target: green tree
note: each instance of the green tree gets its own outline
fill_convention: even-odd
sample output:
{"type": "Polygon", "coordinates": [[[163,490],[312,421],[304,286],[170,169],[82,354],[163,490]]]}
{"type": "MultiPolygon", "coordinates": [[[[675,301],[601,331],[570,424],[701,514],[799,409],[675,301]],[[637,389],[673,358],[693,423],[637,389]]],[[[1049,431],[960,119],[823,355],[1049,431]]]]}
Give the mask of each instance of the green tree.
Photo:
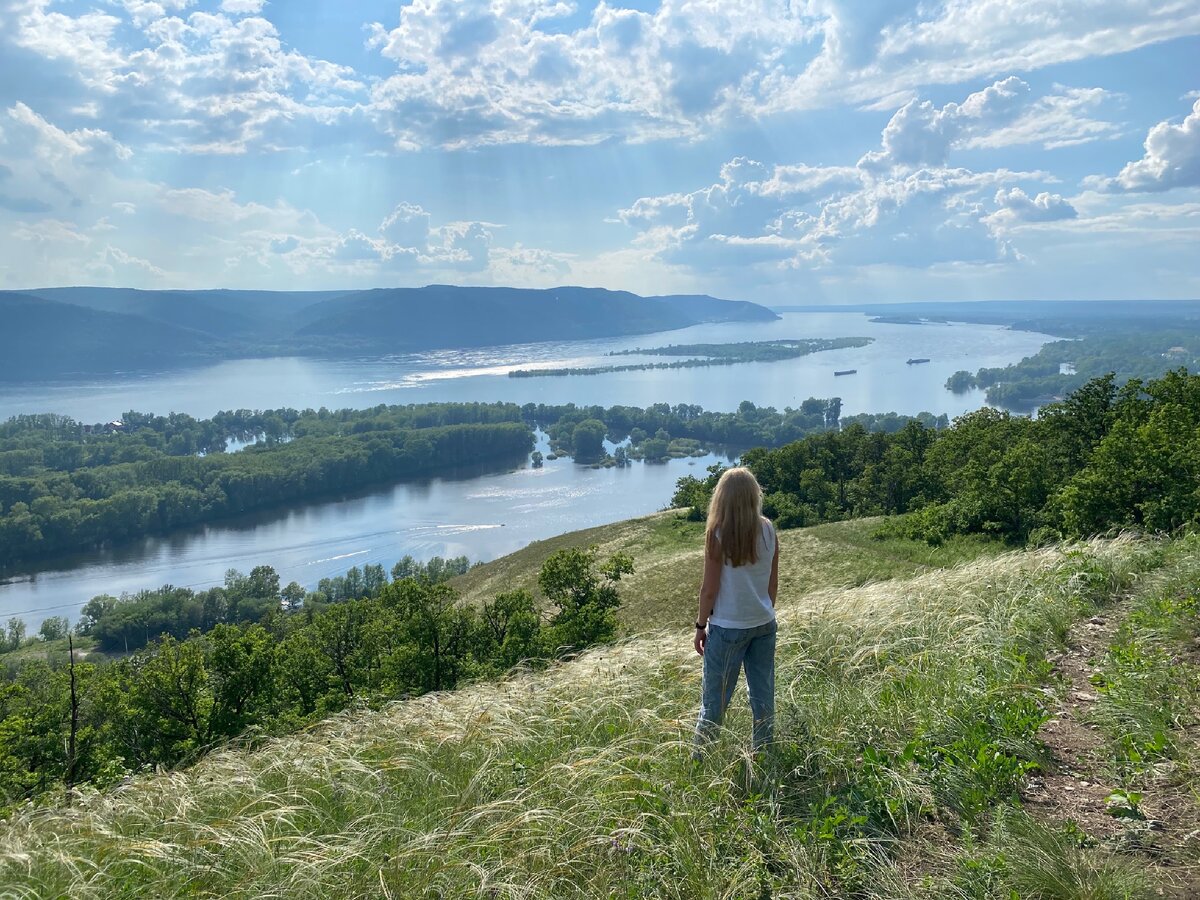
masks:
{"type": "Polygon", "coordinates": [[[66,617],[58,616],[53,617],[49,617],[42,622],[39,629],[39,637],[44,641],[53,641],[62,639],[66,637],[70,630],[70,625],[69,621],[66,617]]]}
{"type": "Polygon", "coordinates": [[[598,563],[598,549],[593,547],[587,550],[575,548],[556,551],[545,562],[539,575],[539,588],[557,610],[551,619],[548,634],[552,655],[573,651],[614,638],[616,631],[616,609],[621,605],[617,585],[622,576],[633,573],[632,558],[619,552],[602,564],[598,563]]]}
{"type": "Polygon", "coordinates": [[[588,419],[575,426],[572,435],[572,444],[576,461],[593,461],[602,458],[605,452],[603,442],[606,431],[604,423],[596,419],[588,419]]]}

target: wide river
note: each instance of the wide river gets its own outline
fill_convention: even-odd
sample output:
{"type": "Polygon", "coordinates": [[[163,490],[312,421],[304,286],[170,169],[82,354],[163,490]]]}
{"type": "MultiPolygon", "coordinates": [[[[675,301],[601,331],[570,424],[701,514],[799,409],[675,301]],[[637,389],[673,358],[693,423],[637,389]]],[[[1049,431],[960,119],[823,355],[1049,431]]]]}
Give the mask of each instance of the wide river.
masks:
{"type": "MultiPolygon", "coordinates": [[[[0,420],[19,413],[58,412],[86,422],[109,421],[129,410],[207,417],[224,408],[336,408],[445,401],[501,401],[646,406],[657,402],[697,404],[708,410],[730,411],[747,399],[760,406],[795,407],[808,397],[841,396],[844,416],[866,411],[960,415],[983,404],[981,392],[954,396],[943,384],[955,370],[1010,364],[1037,351],[1051,337],[992,326],[964,324],[901,325],[872,322],[859,313],[788,313],[776,322],[703,326],[652,335],[579,342],[559,342],[345,361],[281,358],[234,361],[169,373],[107,377],[78,382],[0,386],[0,420]],[[777,363],[526,379],[506,377],[513,368],[623,364],[639,358],[605,358],[607,351],[675,344],[850,336],[875,338],[868,347],[825,352],[777,363]],[[908,358],[930,358],[927,364],[907,365],[908,358]],[[855,375],[834,376],[844,369],[858,369],[855,375]]],[[[6,573],[0,581],[0,623],[18,615],[34,630],[47,615],[75,616],[90,597],[169,584],[202,588],[222,583],[226,569],[271,564],[286,581],[314,587],[318,580],[367,563],[390,565],[406,553],[421,558],[462,555],[486,561],[553,535],[648,513],[665,506],[677,478],[718,461],[712,457],[597,471],[559,459],[536,471],[525,465],[500,471],[462,473],[317,503],[297,505],[103,551],[44,561],[32,570],[6,573]]]]}

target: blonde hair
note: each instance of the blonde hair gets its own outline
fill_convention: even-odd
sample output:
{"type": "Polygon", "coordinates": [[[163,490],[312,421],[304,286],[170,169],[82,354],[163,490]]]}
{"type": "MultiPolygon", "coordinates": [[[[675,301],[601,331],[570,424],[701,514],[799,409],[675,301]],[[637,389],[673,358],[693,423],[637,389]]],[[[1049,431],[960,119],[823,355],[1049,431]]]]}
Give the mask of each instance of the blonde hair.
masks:
{"type": "Polygon", "coordinates": [[[761,532],[762,491],[753,473],[746,467],[734,467],[725,471],[721,476],[711,498],[708,510],[705,541],[706,551],[710,556],[727,560],[734,566],[756,563],[758,558],[758,539],[761,532]]]}

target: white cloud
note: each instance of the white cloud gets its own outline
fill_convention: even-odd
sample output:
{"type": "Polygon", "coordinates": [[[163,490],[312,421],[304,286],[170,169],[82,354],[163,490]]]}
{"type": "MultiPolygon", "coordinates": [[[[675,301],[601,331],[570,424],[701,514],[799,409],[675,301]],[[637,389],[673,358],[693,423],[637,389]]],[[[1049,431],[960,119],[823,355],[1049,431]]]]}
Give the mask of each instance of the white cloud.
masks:
{"type": "MultiPolygon", "coordinates": [[[[399,147],[462,146],[514,142],[553,144],[594,143],[614,136],[635,141],[668,136],[699,137],[728,119],[854,103],[870,108],[895,108],[923,85],[961,83],[1101,55],[1120,53],[1154,42],[1200,32],[1200,9],[1191,4],[1147,5],[1136,0],[1102,0],[1076,7],[1053,0],[954,0],[939,4],[874,0],[814,0],[805,4],[761,1],[735,4],[665,0],[653,14],[598,4],[589,19],[573,30],[545,29],[539,23],[560,14],[560,4],[551,0],[423,0],[402,8],[398,27],[372,26],[370,43],[397,64],[397,72],[373,89],[373,111],[399,147]]],[[[1112,135],[1112,127],[1101,121],[1084,122],[1072,107],[1087,100],[1067,95],[1060,105],[1032,111],[1026,126],[1058,120],[1062,135],[1043,136],[1043,142],[1091,140],[1112,135]]]]}
{"type": "MultiPolygon", "coordinates": [[[[116,133],[158,142],[158,149],[204,153],[244,153],[252,144],[267,147],[317,143],[314,132],[336,142],[346,137],[328,126],[355,121],[355,95],[364,92],[364,85],[349,67],[310,57],[286,47],[273,24],[256,15],[263,5],[257,0],[225,0],[233,15],[188,10],[195,0],[121,0],[110,9],[128,16],[128,24],[116,14],[93,12],[75,16],[49,9],[49,0],[30,0],[13,16],[12,26],[0,34],[0,53],[6,41],[60,64],[64,74],[77,76],[86,96],[71,105],[107,122],[116,133]]],[[[359,128],[369,127],[365,117],[358,117],[359,128]]]]}
{"type": "Polygon", "coordinates": [[[80,129],[69,132],[55,126],[22,102],[18,102],[7,110],[8,119],[26,132],[28,142],[26,146],[43,162],[52,163],[75,157],[87,157],[91,162],[100,163],[112,158],[123,161],[133,156],[130,149],[114,139],[110,133],[99,129],[80,129]]]}
{"type": "Polygon", "coordinates": [[[221,7],[222,11],[233,14],[240,15],[256,15],[260,13],[265,4],[265,0],[222,0],[221,7]]]}
{"type": "Polygon", "coordinates": [[[79,231],[77,225],[72,222],[47,218],[36,222],[19,224],[10,235],[19,240],[47,244],[67,244],[78,243],[86,245],[91,243],[91,238],[79,231]]]}
{"type": "Polygon", "coordinates": [[[1129,162],[1114,179],[1092,179],[1088,181],[1111,191],[1147,192],[1162,191],[1180,187],[1200,186],[1200,98],[1194,103],[1191,111],[1178,126],[1163,120],[1151,128],[1144,142],[1145,154],[1141,160],[1129,162]]]}
{"type": "Polygon", "coordinates": [[[1114,95],[1103,89],[1056,86],[1056,92],[1034,99],[1028,84],[1015,76],[1010,76],[970,95],[962,103],[950,102],[941,107],[913,98],[896,112],[883,131],[881,149],[867,153],[859,162],[862,167],[877,169],[893,167],[937,166],[945,164],[953,148],[992,148],[1023,144],[1040,144],[1045,150],[1119,136],[1122,130],[1116,124],[1091,117],[1092,113],[1103,104],[1114,99],[1114,95]]]}
{"type": "Polygon", "coordinates": [[[1078,212],[1074,206],[1060,195],[1042,192],[1031,198],[1020,187],[1013,187],[1007,191],[999,189],[993,199],[998,209],[984,220],[990,225],[1001,227],[1025,223],[1055,222],[1078,217],[1078,212]]]}
{"type": "Polygon", "coordinates": [[[820,56],[800,74],[787,77],[772,108],[811,108],[824,105],[820,98],[831,96],[842,102],[870,102],[885,94],[933,84],[956,84],[1009,71],[1029,71],[1081,59],[1123,53],[1143,46],[1200,32],[1200,8],[1193,3],[1148,4],[1135,0],[1095,0],[1084,5],[1047,0],[951,0],[936,4],[891,4],[874,0],[869,6],[885,8],[876,18],[884,20],[877,34],[864,33],[870,49],[851,61],[839,52],[839,31],[843,20],[854,25],[862,16],[856,3],[827,0],[826,4],[843,15],[830,15],[825,24],[826,37],[820,56]]]}
{"type": "Polygon", "coordinates": [[[992,148],[1023,144],[1039,144],[1045,149],[1053,149],[1121,137],[1125,130],[1116,123],[1093,117],[1101,106],[1120,100],[1120,96],[1101,88],[1082,88],[1055,86],[1058,92],[1039,98],[1009,123],[993,131],[972,136],[963,145],[968,148],[981,147],[992,148]]]}
{"type": "Polygon", "coordinates": [[[385,246],[383,242],[371,238],[352,228],[348,233],[342,236],[332,243],[329,248],[331,259],[337,262],[349,262],[378,261],[382,259],[382,254],[385,246]]]}
{"type": "Polygon", "coordinates": [[[430,235],[430,215],[419,206],[401,202],[380,225],[379,232],[393,245],[400,248],[425,250],[428,246],[430,235]]]}

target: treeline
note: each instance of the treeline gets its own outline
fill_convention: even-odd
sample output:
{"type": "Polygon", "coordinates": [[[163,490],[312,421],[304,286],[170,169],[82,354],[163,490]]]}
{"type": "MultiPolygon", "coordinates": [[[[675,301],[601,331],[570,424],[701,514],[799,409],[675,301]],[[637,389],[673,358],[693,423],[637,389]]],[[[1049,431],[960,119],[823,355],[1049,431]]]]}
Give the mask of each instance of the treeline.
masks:
{"type": "MultiPolygon", "coordinates": [[[[620,554],[601,563],[594,549],[557,551],[543,566],[538,582],[547,605],[543,607],[526,591],[505,592],[478,606],[464,603],[449,585],[410,576],[381,586],[377,594],[289,612],[267,602],[257,622],[219,622],[205,633],[195,630],[183,639],[167,634],[130,658],[98,663],[61,653],[57,658],[28,660],[5,670],[0,678],[0,812],[56,789],[91,782],[103,787],[132,772],[191,762],[212,747],[235,737],[285,733],[358,703],[368,703],[452,688],[467,680],[495,677],[522,663],[535,665],[615,636],[619,579],[633,570],[629,557],[620,554]]],[[[261,582],[245,594],[256,603],[273,589],[261,582]]],[[[266,575],[259,566],[247,579],[266,575]]],[[[89,627],[95,629],[107,616],[103,614],[89,627]]]]}
{"type": "MultiPolygon", "coordinates": [[[[78,635],[89,637],[100,652],[129,652],[141,649],[164,634],[182,639],[194,631],[205,633],[219,625],[259,621],[275,611],[291,612],[320,609],[328,604],[366,597],[377,597],[389,583],[389,574],[380,563],[350,568],[345,574],[321,579],[315,590],[309,591],[295,581],[281,587],[279,575],[270,565],[257,566],[247,575],[232,568],[225,573],[224,584],[200,591],[169,585],[115,597],[106,593],[94,597],[83,607],[75,630],[78,635]]],[[[391,582],[413,579],[423,584],[439,584],[467,571],[471,565],[465,556],[446,559],[437,556],[423,563],[406,556],[391,568],[391,582]]],[[[44,641],[67,636],[66,623],[53,618],[49,635],[44,622],[41,637],[44,641]]],[[[20,627],[15,620],[8,624],[9,633],[20,627]]]]}
{"type": "Polygon", "coordinates": [[[127,412],[117,432],[92,433],[62,417],[20,417],[8,421],[0,436],[0,565],[121,541],[335,492],[410,478],[448,468],[520,459],[532,449],[533,435],[512,404],[437,404],[426,407],[378,407],[372,410],[239,412],[201,421],[182,416],[156,417],[127,412]],[[237,453],[221,453],[226,436],[254,434],[261,425],[265,439],[237,453]],[[201,456],[196,447],[210,448],[201,456]]]}
{"type": "MultiPolygon", "coordinates": [[[[842,400],[835,397],[826,399],[808,398],[796,408],[759,407],[749,401],[743,401],[734,413],[706,412],[698,405],[657,403],[647,408],[528,404],[521,409],[526,422],[548,434],[554,453],[574,456],[579,462],[604,458],[604,440],[617,444],[630,441],[628,456],[653,461],[694,454],[698,448],[741,450],[751,447],[777,447],[811,435],[839,428],[842,400]]],[[[894,413],[861,415],[850,418],[870,431],[893,431],[914,419],[935,428],[947,426],[948,418],[924,412],[913,418],[894,413]]]]}
{"type": "Polygon", "coordinates": [[[733,360],[741,362],[760,361],[780,361],[826,350],[863,347],[871,343],[874,339],[865,337],[849,337],[832,339],[805,339],[669,345],[660,347],[631,349],[607,352],[607,356],[649,355],[672,356],[693,356],[733,360]]]}
{"type": "Polygon", "coordinates": [[[1200,358],[1200,331],[1194,323],[1181,322],[1179,328],[1168,331],[1088,335],[1076,340],[1049,342],[1035,354],[1009,366],[978,369],[974,374],[963,369],[955,373],[946,381],[946,388],[959,394],[974,388],[985,388],[988,404],[1016,410],[1025,410],[1064,396],[1094,378],[1113,371],[1118,386],[1133,377],[1144,380],[1160,377],[1177,366],[1195,365],[1200,358]]]}
{"type": "MultiPolygon", "coordinates": [[[[1092,380],[1060,402],[1044,407],[1036,420],[987,408],[959,417],[949,429],[936,431],[912,421],[893,434],[870,434],[857,425],[808,438],[777,449],[753,449],[742,457],[763,486],[765,511],[784,528],[862,516],[908,514],[884,527],[890,532],[938,543],[958,534],[985,533],[1019,543],[1092,535],[1123,527],[1168,532],[1200,520],[1200,377],[1180,369],[1148,382],[1133,379],[1118,387],[1112,374],[1092,380]]],[[[679,481],[672,505],[689,507],[701,516],[720,470],[714,466],[707,478],[685,477],[679,481]]]]}
{"type": "Polygon", "coordinates": [[[783,340],[716,344],[687,344],[645,349],[610,351],[607,356],[648,355],[677,356],[691,356],[695,358],[664,363],[642,363],[598,366],[511,370],[508,377],[525,378],[548,376],[598,375],[618,372],[722,366],[759,361],[779,361],[807,355],[821,351],[865,346],[871,342],[872,338],[852,337],[851,338],[783,340]]]}
{"type": "MultiPolygon", "coordinates": [[[[236,410],[202,421],[183,414],[160,416],[130,411],[116,422],[89,426],[58,415],[17,416],[0,425],[0,566],[156,534],[256,510],[428,474],[454,467],[518,461],[532,449],[534,427],[548,432],[554,455],[568,455],[583,463],[626,464],[630,459],[659,460],[702,453],[708,448],[774,447],[839,426],[841,399],[810,399],[781,411],[744,401],[734,413],[705,412],[700,406],[657,404],[647,407],[456,403],[374,407],[366,410],[236,410]],[[253,443],[236,453],[225,452],[228,440],[253,443]],[[609,456],[603,441],[630,445],[609,456]]],[[[856,417],[869,430],[895,430],[909,418],[888,414],[856,417]]],[[[924,412],[918,419],[936,426],[940,422],[924,412]]]]}

